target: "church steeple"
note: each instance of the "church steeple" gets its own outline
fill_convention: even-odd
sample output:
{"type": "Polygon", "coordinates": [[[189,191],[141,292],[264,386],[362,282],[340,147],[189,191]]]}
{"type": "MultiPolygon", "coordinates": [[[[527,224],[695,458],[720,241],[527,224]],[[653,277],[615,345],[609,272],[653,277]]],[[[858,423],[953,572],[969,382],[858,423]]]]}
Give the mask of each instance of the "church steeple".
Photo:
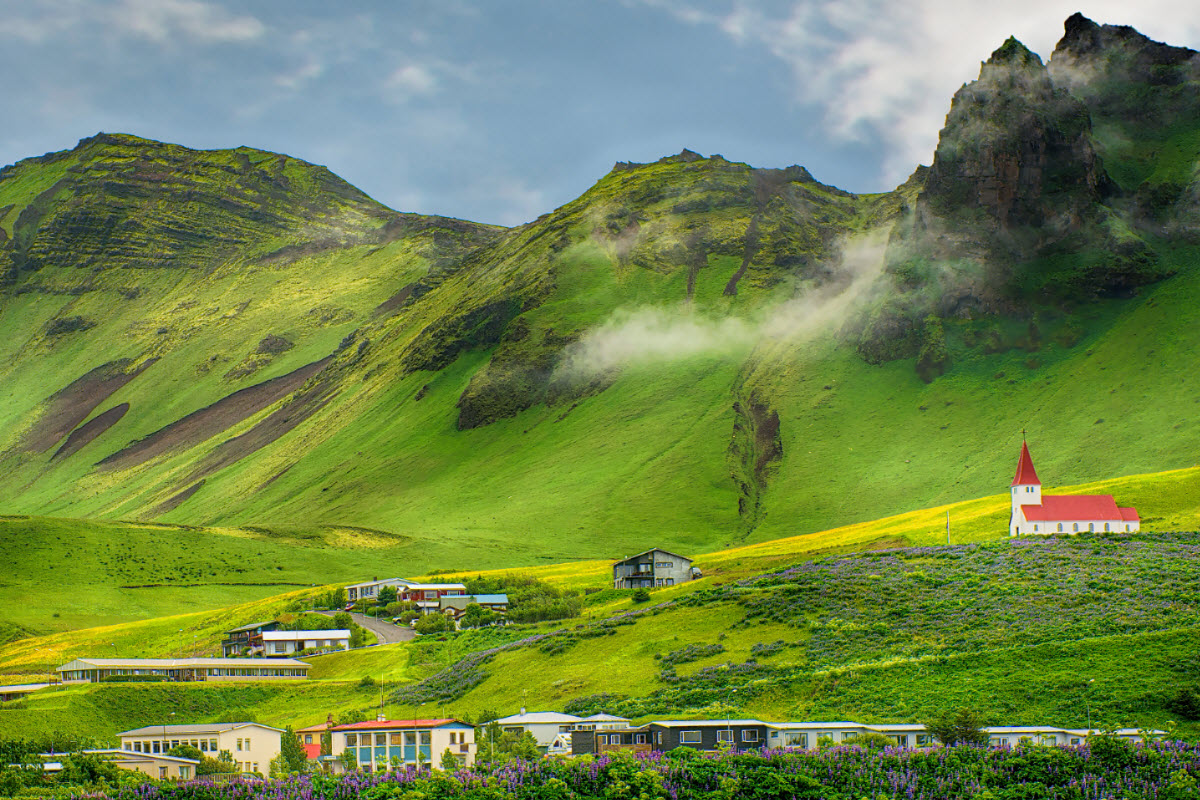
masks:
{"type": "Polygon", "coordinates": [[[1021,453],[1016,473],[1011,486],[1027,486],[1032,485],[1041,486],[1041,482],[1036,473],[1026,442],[1023,441],[1021,453]]]}

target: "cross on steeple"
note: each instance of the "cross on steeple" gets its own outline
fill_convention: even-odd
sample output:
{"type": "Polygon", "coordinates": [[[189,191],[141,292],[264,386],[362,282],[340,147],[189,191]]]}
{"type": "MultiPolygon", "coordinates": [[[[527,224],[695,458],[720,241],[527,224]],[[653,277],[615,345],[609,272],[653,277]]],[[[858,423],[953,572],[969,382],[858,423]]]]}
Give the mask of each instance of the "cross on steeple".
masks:
{"type": "Polygon", "coordinates": [[[1024,442],[1026,441],[1026,431],[1023,427],[1022,432],[1023,443],[1024,442]]]}

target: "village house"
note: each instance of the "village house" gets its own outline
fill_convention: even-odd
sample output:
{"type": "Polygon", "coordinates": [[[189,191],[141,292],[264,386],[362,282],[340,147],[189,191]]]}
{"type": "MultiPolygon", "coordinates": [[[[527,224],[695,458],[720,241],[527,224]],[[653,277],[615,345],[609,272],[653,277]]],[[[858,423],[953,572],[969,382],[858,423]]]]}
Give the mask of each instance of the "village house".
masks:
{"type": "Polygon", "coordinates": [[[417,582],[399,578],[382,579],[375,579],[371,581],[348,585],[345,587],[349,604],[354,604],[361,601],[372,601],[377,598],[380,590],[386,586],[396,589],[398,593],[403,589],[416,584],[417,582]]]}
{"type": "Polygon", "coordinates": [[[322,737],[328,732],[332,737],[332,730],[335,726],[331,713],[326,722],[297,729],[294,731],[309,761],[317,761],[321,757],[322,737]]]}
{"type": "Polygon", "coordinates": [[[78,658],[56,668],[64,683],[102,682],[108,680],[136,680],[138,676],[158,676],[171,681],[237,681],[260,680],[296,680],[306,678],[311,665],[302,661],[285,658],[275,659],[217,658],[190,657],[178,659],[134,659],[78,658]]]}
{"type": "Polygon", "coordinates": [[[0,702],[5,702],[24,698],[36,691],[50,687],[55,684],[47,683],[33,683],[31,684],[22,684],[16,685],[0,686],[0,702]]]}
{"type": "Polygon", "coordinates": [[[569,735],[574,726],[583,720],[578,716],[556,712],[537,712],[527,713],[525,708],[521,708],[520,713],[495,720],[504,732],[521,734],[527,732],[532,734],[536,740],[538,748],[543,752],[547,752],[560,734],[569,735]]]}
{"type": "Polygon", "coordinates": [[[476,750],[474,727],[457,719],[391,720],[378,719],[374,721],[339,725],[332,729],[332,762],[335,773],[342,771],[347,760],[365,772],[383,771],[395,765],[416,766],[439,766],[446,750],[450,751],[462,767],[474,765],[476,750]]]}
{"type": "Polygon", "coordinates": [[[277,630],[279,623],[273,620],[251,623],[226,632],[226,637],[221,644],[223,657],[231,657],[242,655],[252,655],[261,653],[263,648],[263,641],[262,636],[264,632],[277,630]]]}
{"type": "Polygon", "coordinates": [[[656,548],[616,562],[612,565],[614,589],[646,589],[676,585],[700,577],[700,571],[692,567],[692,560],[686,557],[656,548]]]}
{"type": "Polygon", "coordinates": [[[1101,532],[1134,532],[1140,530],[1140,518],[1135,508],[1118,508],[1112,495],[1074,495],[1064,496],[1042,495],[1041,483],[1034,468],[1027,444],[1023,442],[1016,473],[1011,485],[1012,507],[1009,526],[1010,536],[1031,534],[1048,535],[1058,533],[1101,532]]]}
{"type": "Polygon", "coordinates": [[[325,652],[350,649],[351,631],[343,629],[332,630],[302,631],[267,631],[262,633],[264,656],[271,657],[287,656],[305,650],[314,650],[325,652]]]}
{"type": "Polygon", "coordinates": [[[439,611],[449,616],[456,624],[461,621],[469,605],[476,604],[503,617],[507,615],[508,599],[507,594],[480,594],[478,595],[447,595],[439,597],[439,611]]]}
{"type": "MultiPolygon", "coordinates": [[[[915,748],[934,746],[938,740],[921,724],[906,723],[884,724],[866,724],[849,721],[821,722],[765,722],[758,720],[685,720],[681,721],[651,721],[641,726],[615,730],[576,730],[571,733],[571,755],[596,754],[623,750],[637,753],[667,751],[679,746],[687,746],[698,750],[775,748],[816,749],[821,739],[827,739],[835,745],[849,744],[866,733],[880,734],[893,740],[898,747],[915,748]]],[[[1000,726],[984,728],[993,746],[1014,746],[1024,741],[1040,744],[1079,745],[1099,732],[1046,726],[1015,727],[1000,726]]],[[[1116,736],[1134,742],[1142,741],[1144,733],[1160,736],[1165,732],[1124,728],[1113,732],[1116,736]]]]}
{"type": "MultiPolygon", "coordinates": [[[[200,760],[182,757],[131,752],[120,749],[87,749],[80,752],[85,755],[93,756],[112,763],[121,769],[137,772],[159,780],[190,780],[196,777],[200,760]]],[[[43,770],[48,773],[61,772],[64,766],[61,760],[63,753],[40,754],[43,761],[43,770]]]]}
{"type": "Polygon", "coordinates": [[[413,584],[398,591],[398,600],[415,603],[420,614],[439,613],[441,600],[447,597],[458,597],[467,596],[465,584],[457,583],[423,584],[413,584]]]}
{"type": "Polygon", "coordinates": [[[282,730],[257,723],[239,722],[186,725],[153,725],[122,732],[117,734],[121,750],[132,753],[164,755],[177,746],[190,746],[215,759],[221,751],[228,751],[233,758],[237,771],[267,774],[270,762],[279,755],[282,730]]]}

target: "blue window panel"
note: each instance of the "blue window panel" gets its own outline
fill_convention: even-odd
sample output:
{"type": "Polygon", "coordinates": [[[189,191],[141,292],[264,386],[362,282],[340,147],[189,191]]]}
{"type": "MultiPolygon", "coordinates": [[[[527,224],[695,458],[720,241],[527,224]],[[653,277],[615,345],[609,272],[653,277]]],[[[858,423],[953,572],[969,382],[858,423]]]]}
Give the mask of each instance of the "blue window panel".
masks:
{"type": "Polygon", "coordinates": [[[406,745],[404,748],[404,760],[410,762],[415,762],[416,758],[416,745],[406,745]]]}

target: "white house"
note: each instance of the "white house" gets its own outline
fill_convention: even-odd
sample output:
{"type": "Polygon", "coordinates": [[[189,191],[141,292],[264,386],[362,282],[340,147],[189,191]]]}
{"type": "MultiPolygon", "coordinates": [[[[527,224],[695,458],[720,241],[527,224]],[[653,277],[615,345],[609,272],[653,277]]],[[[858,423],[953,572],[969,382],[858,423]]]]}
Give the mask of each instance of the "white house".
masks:
{"type": "Polygon", "coordinates": [[[270,762],[279,755],[282,730],[257,723],[241,722],[186,725],[153,725],[118,733],[121,750],[133,753],[162,755],[176,747],[186,745],[191,746],[214,758],[222,751],[228,751],[233,758],[237,771],[268,774],[270,762]]]}
{"type": "MultiPolygon", "coordinates": [[[[86,749],[79,752],[111,763],[121,769],[137,772],[161,780],[190,780],[196,777],[200,760],[189,758],[131,752],[119,749],[86,749]]],[[[43,770],[48,773],[59,773],[64,767],[61,760],[63,753],[45,753],[39,755],[43,760],[43,770]]]]}
{"type": "Polygon", "coordinates": [[[545,752],[552,746],[559,734],[567,734],[583,720],[577,716],[555,712],[539,712],[527,713],[523,707],[520,714],[509,716],[496,720],[504,732],[531,733],[537,741],[537,746],[545,752]]]}
{"type": "Polygon", "coordinates": [[[386,586],[391,586],[399,592],[410,586],[416,585],[416,582],[401,578],[391,578],[346,585],[347,601],[352,604],[362,600],[372,600],[376,598],[380,590],[386,586]]]}
{"type": "Polygon", "coordinates": [[[131,676],[161,676],[164,680],[189,682],[196,681],[293,680],[306,678],[311,665],[305,662],[288,658],[266,659],[189,657],[178,659],[134,659],[78,658],[56,668],[64,683],[98,682],[137,679],[131,676]]]}
{"type": "Polygon", "coordinates": [[[302,631],[264,631],[262,635],[265,656],[284,656],[304,650],[317,650],[328,651],[349,649],[351,632],[342,628],[332,630],[302,631]]]}
{"type": "Polygon", "coordinates": [[[1024,441],[1016,473],[1011,485],[1012,508],[1009,526],[1010,535],[1098,532],[1131,532],[1140,530],[1140,519],[1135,508],[1118,508],[1112,495],[1080,495],[1062,496],[1042,495],[1041,484],[1033,465],[1027,445],[1024,441]]]}

